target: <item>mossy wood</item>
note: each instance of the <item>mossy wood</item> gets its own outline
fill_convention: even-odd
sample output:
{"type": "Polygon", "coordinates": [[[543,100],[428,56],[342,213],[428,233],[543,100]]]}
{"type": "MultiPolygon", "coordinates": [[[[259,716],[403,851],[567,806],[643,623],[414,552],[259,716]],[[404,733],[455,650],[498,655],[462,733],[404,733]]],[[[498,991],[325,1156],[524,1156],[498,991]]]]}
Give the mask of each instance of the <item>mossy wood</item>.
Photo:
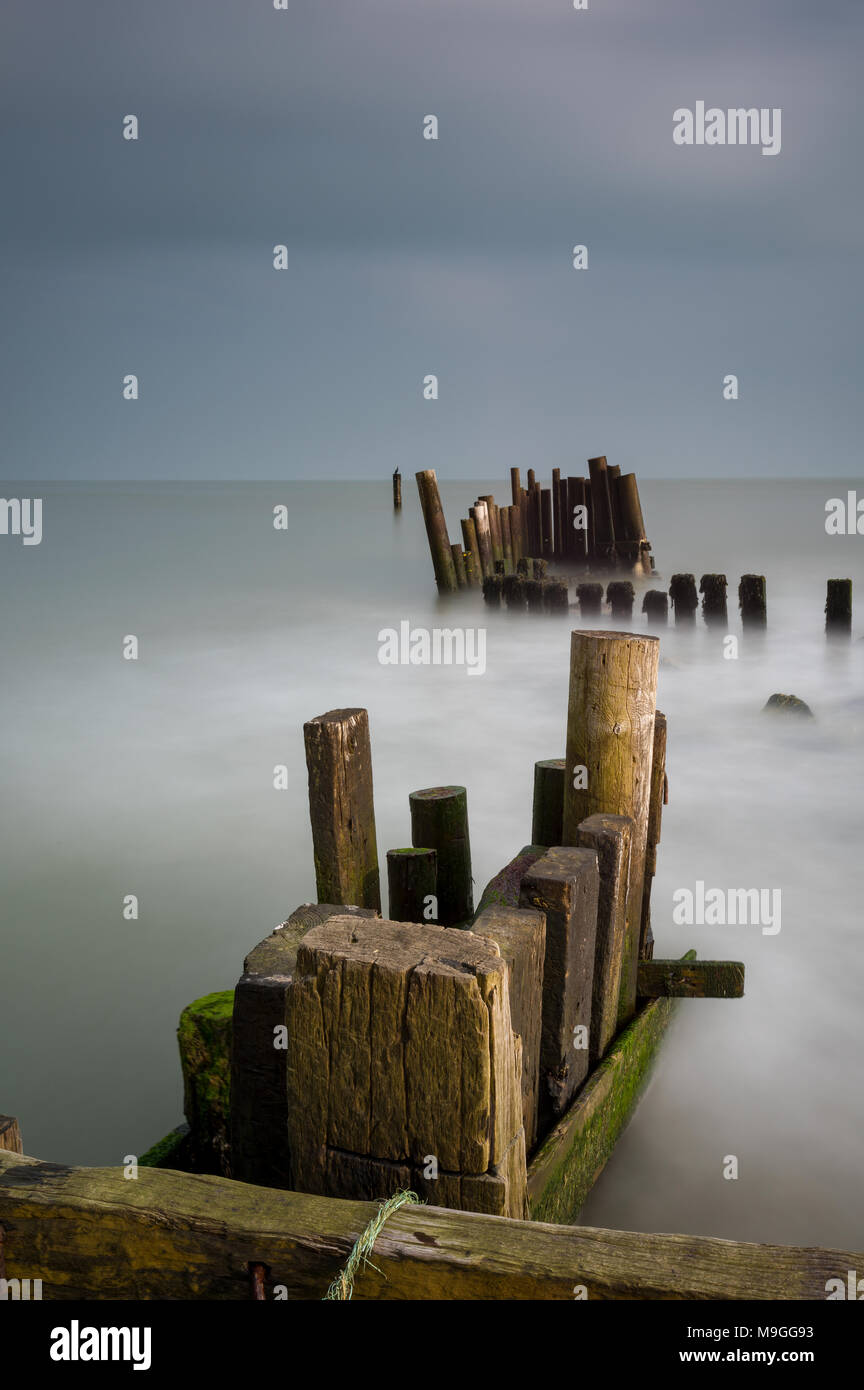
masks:
{"type": "Polygon", "coordinates": [[[495,905],[514,907],[519,907],[522,878],[531,866],[546,853],[547,846],[534,844],[524,846],[504,868],[488,882],[482,894],[475,918],[475,922],[487,907],[495,905]]]}
{"type": "Polygon", "coordinates": [[[638,959],[650,959],[653,953],[653,934],[651,926],[650,904],[653,881],[656,874],[658,847],[661,833],[663,805],[668,801],[668,785],[666,775],[667,721],[664,714],[658,711],[655,715],[648,824],[646,834],[646,848],[638,959]]]}
{"type": "Polygon", "coordinates": [[[351,904],[380,911],[381,899],[374,812],[372,766],[368,714],[364,708],[332,710],[303,724],[309,787],[309,797],[318,902],[351,904]]]}
{"type": "MultiPolygon", "coordinates": [[[[266,1294],[294,1300],[320,1300],[344,1264],[355,1241],[377,1211],[377,1203],[341,1200],[266,1189],[221,1178],[142,1168],[135,1182],[124,1181],[122,1168],[72,1168],[0,1152],[0,1223],[4,1224],[7,1278],[42,1278],[44,1300],[163,1300],[250,1301],[250,1264],[264,1264],[267,1270],[266,1294]]],[[[410,1206],[391,1215],[376,1241],[372,1260],[354,1284],[355,1301],[456,1300],[560,1300],[572,1304],[575,1286],[583,1285],[590,1300],[824,1300],[826,1280],[864,1265],[864,1253],[741,1243],[702,1237],[619,1232],[512,1220],[436,1207],[410,1206]]]]}
{"type": "Polygon", "coordinates": [[[534,766],[534,781],[532,819],[532,842],[550,847],[562,844],[565,763],[564,759],[549,759],[536,762],[534,766]]]}
{"type": "Polygon", "coordinates": [[[391,920],[421,922],[430,919],[426,909],[435,905],[429,901],[437,897],[437,855],[434,849],[416,847],[387,850],[388,900],[388,911],[391,920]]]}
{"type": "MultiPolygon", "coordinates": [[[[586,1198],[610,1156],[637,1103],[647,1081],[661,1041],[677,1004],[665,997],[646,1004],[615,1041],[598,1067],[594,1070],[567,1113],[545,1139],[531,1159],[528,1172],[529,1211],[533,1220],[566,1223],[576,1219],[586,1198]]],[[[695,960],[695,952],[689,952],[684,961],[695,960]]]]}
{"type": "Polygon", "coordinates": [[[473,915],[473,893],[466,788],[462,786],[438,786],[409,793],[409,803],[413,846],[435,849],[437,857],[437,871],[438,925],[445,927],[468,924],[473,915]]]}
{"type": "Polygon", "coordinates": [[[228,990],[206,995],[187,1006],[181,1014],[177,1033],[184,1090],[184,1112],[189,1129],[186,1145],[188,1163],[196,1171],[230,1177],[230,1135],[231,1041],[234,991],[228,990]]]}
{"type": "Polygon", "coordinates": [[[745,965],[740,961],[703,961],[654,960],[639,962],[636,993],[642,998],[741,998],[744,993],[745,965]]]}

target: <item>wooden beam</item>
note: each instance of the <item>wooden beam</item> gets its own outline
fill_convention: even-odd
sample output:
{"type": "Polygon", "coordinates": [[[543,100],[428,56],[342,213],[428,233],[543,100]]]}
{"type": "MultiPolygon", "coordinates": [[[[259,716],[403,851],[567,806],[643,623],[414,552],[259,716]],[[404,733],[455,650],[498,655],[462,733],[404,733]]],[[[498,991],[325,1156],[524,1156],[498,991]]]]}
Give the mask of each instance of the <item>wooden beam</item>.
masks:
{"type": "MultiPolygon", "coordinates": [[[[137,1182],[124,1181],[122,1168],[72,1168],[0,1152],[0,1221],[5,1227],[7,1278],[42,1278],[45,1300],[250,1300],[250,1264],[267,1266],[266,1297],[320,1300],[345,1261],[354,1242],[378,1209],[378,1203],[339,1200],[260,1188],[222,1178],[187,1175],[161,1169],[139,1169],[137,1182]]],[[[573,1300],[575,1286],[583,1284],[591,1300],[698,1299],[824,1300],[826,1280],[864,1265],[864,1253],[750,1244],[702,1237],[616,1232],[586,1227],[570,1228],[429,1207],[404,1207],[388,1219],[376,1241],[372,1260],[355,1282],[354,1300],[573,1300]]]]}
{"type": "Polygon", "coordinates": [[[743,998],[745,969],[744,963],[733,961],[705,961],[654,960],[638,962],[637,993],[642,998],[743,998]]]}

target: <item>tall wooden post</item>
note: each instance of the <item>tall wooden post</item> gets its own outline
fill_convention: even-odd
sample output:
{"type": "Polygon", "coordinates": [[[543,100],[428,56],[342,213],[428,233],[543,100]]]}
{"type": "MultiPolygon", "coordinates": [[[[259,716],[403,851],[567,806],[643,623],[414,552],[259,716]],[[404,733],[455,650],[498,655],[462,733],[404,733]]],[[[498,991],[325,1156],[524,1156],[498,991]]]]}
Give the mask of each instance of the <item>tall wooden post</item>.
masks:
{"type": "MultiPolygon", "coordinates": [[[[474,520],[470,517],[461,521],[461,526],[464,552],[469,552],[473,558],[473,577],[470,582],[479,586],[482,580],[482,568],[477,535],[474,520]]],[[[466,564],[466,578],[468,568],[466,564]]]]}
{"type": "Polygon", "coordinates": [[[561,468],[553,468],[552,473],[553,530],[553,555],[560,561],[563,557],[563,516],[561,478],[561,468]]]}
{"type": "Polygon", "coordinates": [[[467,579],[463,551],[461,546],[454,542],[451,547],[458,588],[462,589],[467,587],[467,579]]]}
{"type": "Polygon", "coordinates": [[[452,553],[438,487],[435,470],[423,470],[415,474],[426,528],[437,586],[440,592],[453,592],[458,588],[452,553]]]}
{"type": "Polygon", "coordinates": [[[597,813],[628,816],[634,821],[627,917],[627,934],[618,1017],[624,1023],[634,1011],[651,785],[659,648],[659,638],[618,632],[577,630],[572,633],[563,828],[564,844],[577,844],[580,822],[597,813]]]}
{"type": "Polygon", "coordinates": [[[553,530],[552,497],[551,489],[541,489],[541,528],[542,556],[551,558],[554,553],[554,537],[553,530]]]}
{"type": "Polygon", "coordinates": [[[587,562],[588,552],[588,531],[587,526],[577,528],[574,524],[577,506],[585,507],[585,480],[581,478],[567,478],[567,554],[577,563],[587,562]]]}
{"type": "Polygon", "coordinates": [[[595,559],[599,562],[610,566],[614,561],[614,548],[615,536],[607,462],[605,456],[599,456],[588,460],[594,525],[594,537],[595,559]]]}
{"type": "Polygon", "coordinates": [[[486,502],[478,501],[469,511],[470,517],[474,524],[480,559],[481,577],[485,578],[494,573],[494,558],[492,548],[488,509],[486,502]]]}
{"type": "Polygon", "coordinates": [[[336,904],[351,904],[380,911],[381,903],[373,798],[372,767],[368,715],[364,708],[332,710],[303,724],[309,784],[309,796],[318,901],[336,904]]]}
{"type": "Polygon", "coordinates": [[[412,792],[409,796],[413,846],[433,848],[437,854],[437,886],[438,908],[437,924],[443,927],[465,925],[473,915],[473,893],[466,789],[462,786],[441,786],[412,792]]]}
{"type": "Polygon", "coordinates": [[[392,479],[393,489],[393,498],[394,510],[401,510],[402,504],[401,481],[401,475],[398,466],[393,475],[392,479]]]}
{"type": "Polygon", "coordinates": [[[511,511],[510,507],[499,508],[499,519],[501,534],[503,558],[505,567],[505,573],[511,573],[514,567],[513,544],[510,521],[511,511]]]}
{"type": "Polygon", "coordinates": [[[492,548],[493,560],[498,561],[504,559],[502,540],[499,509],[495,503],[493,495],[483,495],[477,500],[481,503],[485,502],[488,510],[490,532],[492,548]]]}

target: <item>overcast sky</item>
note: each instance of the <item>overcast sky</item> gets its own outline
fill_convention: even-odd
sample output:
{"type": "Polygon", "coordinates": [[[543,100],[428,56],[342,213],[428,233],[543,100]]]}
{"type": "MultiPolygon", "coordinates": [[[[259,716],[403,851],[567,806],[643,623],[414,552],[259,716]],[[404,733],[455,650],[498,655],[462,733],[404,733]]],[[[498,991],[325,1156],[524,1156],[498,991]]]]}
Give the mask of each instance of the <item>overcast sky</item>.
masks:
{"type": "Polygon", "coordinates": [[[864,4],[852,0],[592,0],[584,13],[565,0],[289,0],[285,12],[262,0],[4,0],[0,31],[4,476],[8,479],[364,478],[434,466],[442,478],[506,478],[510,465],[570,471],[594,453],[648,477],[860,475],[862,169],[860,89],[864,4]],[[672,112],[702,100],[709,106],[782,108],[782,151],[774,158],[748,147],[676,147],[672,112]],[[140,377],[140,400],[122,400],[125,374],[140,377]],[[140,118],[138,142],[121,138],[124,115],[140,118]],[[589,270],[572,270],[574,244],[588,245],[589,270]],[[438,374],[440,399],[423,400],[423,376],[438,374]],[[723,377],[739,376],[740,399],[723,401],[723,377]],[[274,244],[288,245],[288,270],[273,270],[274,244]],[[426,114],[440,121],[438,142],[421,138],[426,114]]]}

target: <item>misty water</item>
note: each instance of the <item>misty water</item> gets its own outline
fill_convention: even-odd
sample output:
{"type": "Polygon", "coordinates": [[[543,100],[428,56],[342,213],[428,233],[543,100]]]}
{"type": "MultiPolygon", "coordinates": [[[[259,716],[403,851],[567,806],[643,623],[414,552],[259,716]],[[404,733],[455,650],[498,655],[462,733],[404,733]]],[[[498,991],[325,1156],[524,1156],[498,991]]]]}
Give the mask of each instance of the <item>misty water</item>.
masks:
{"type": "MultiPolygon", "coordinates": [[[[408,791],[451,781],[467,784],[476,892],[530,838],[533,762],[564,754],[570,618],[487,611],[478,597],[438,601],[410,470],[402,515],[391,513],[389,477],[375,484],[45,485],[42,545],[1,538],[3,688],[1,1111],[19,1116],[27,1154],[63,1163],[118,1164],[144,1150],[183,1119],[175,1025],[185,1003],[236,983],[245,954],[298,904],[315,898],[302,733],[303,720],[338,705],[370,709],[379,852],[409,843],[408,791]],[[456,667],[381,666],[378,633],[405,620],[425,628],[456,623],[487,628],[486,672],[478,677],[456,667]],[[123,897],[138,895],[139,921],[123,920],[123,897]],[[139,637],[139,661],[122,659],[125,635],[139,637]],[[288,532],[273,530],[272,508],[288,506],[288,532]],[[275,765],[288,765],[289,790],[273,790],[275,765]]],[[[743,1001],[684,1000],[664,1045],[651,1085],[581,1215],[587,1224],[854,1248],[864,1241],[860,1180],[864,1111],[859,1065],[864,1051],[862,776],[864,620],[845,644],[825,643],[823,609],[827,577],[860,577],[864,538],[825,535],[825,500],[846,494],[848,483],[639,481],[658,573],[723,571],[730,579],[729,628],[662,632],[658,704],[669,719],[669,791],[652,902],[656,955],[743,959],[748,973],[743,1001]],[[782,930],[767,936],[756,926],[675,926],[672,893],[700,880],[710,887],[782,889],[782,930]],[[769,623],[765,635],[741,635],[734,592],[742,572],[767,574],[769,623]],[[769,695],[794,692],[815,710],[813,722],[760,714],[769,695]],[[723,659],[725,631],[741,636],[739,659],[723,659]],[[739,1159],[738,1181],[723,1178],[727,1155],[739,1159]]],[[[467,506],[494,483],[444,484],[452,537],[467,506]]]]}

